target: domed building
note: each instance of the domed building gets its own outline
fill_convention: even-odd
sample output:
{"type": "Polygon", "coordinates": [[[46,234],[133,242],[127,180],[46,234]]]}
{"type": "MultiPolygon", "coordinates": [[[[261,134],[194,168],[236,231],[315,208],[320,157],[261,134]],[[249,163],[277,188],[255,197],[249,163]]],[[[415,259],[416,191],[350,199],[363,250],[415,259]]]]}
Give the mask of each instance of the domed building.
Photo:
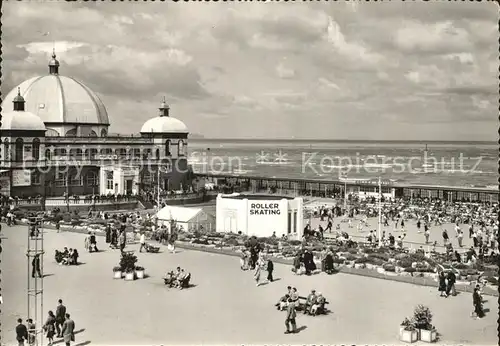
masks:
{"type": "Polygon", "coordinates": [[[106,108],[97,95],[80,81],[59,74],[60,63],[53,52],[49,65],[49,74],[28,79],[9,92],[2,104],[2,124],[0,131],[2,154],[0,160],[0,183],[3,195],[23,197],[33,196],[94,195],[136,195],[156,196],[158,192],[186,189],[191,185],[191,169],[188,165],[186,156],[187,152],[188,128],[183,122],[170,116],[170,108],[164,99],[159,108],[159,115],[145,122],[138,135],[109,135],[110,122],[106,108]]]}
{"type": "MultiPolygon", "coordinates": [[[[54,52],[49,63],[49,74],[31,78],[21,83],[18,87],[22,92],[21,96],[28,100],[27,110],[41,118],[47,127],[47,136],[82,136],[103,137],[107,135],[110,124],[106,108],[98,96],[83,83],[73,78],[59,75],[59,63],[54,52]]],[[[18,92],[14,88],[4,99],[3,104],[11,104],[18,92]]]]}

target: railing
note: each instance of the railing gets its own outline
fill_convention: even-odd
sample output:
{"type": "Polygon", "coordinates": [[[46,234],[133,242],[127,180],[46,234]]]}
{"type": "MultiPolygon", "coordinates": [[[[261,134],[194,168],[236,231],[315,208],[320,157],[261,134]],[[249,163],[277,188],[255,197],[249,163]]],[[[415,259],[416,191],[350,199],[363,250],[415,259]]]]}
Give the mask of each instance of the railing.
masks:
{"type": "Polygon", "coordinates": [[[118,136],[96,137],[70,137],[47,136],[45,139],[45,143],[46,145],[54,143],[60,145],[60,144],[89,143],[94,144],[105,143],[107,144],[116,142],[119,143],[149,144],[153,143],[153,139],[148,137],[136,136],[118,136]]]}
{"type": "MultiPolygon", "coordinates": [[[[56,206],[77,205],[86,205],[88,206],[93,205],[116,204],[132,203],[137,202],[137,198],[134,195],[129,197],[124,197],[120,199],[103,199],[93,200],[81,198],[76,200],[73,198],[69,198],[69,200],[62,198],[47,198],[45,201],[45,205],[50,206],[56,206]]],[[[28,200],[26,199],[19,199],[16,203],[21,206],[37,205],[41,204],[41,198],[28,200]]]]}

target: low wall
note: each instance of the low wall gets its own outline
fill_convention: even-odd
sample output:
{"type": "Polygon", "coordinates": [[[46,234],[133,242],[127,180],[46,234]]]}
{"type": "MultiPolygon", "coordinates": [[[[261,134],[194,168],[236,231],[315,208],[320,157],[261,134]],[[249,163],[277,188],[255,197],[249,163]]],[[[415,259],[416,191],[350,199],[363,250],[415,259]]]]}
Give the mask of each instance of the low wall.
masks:
{"type": "MultiPolygon", "coordinates": [[[[109,203],[96,203],[95,205],[91,203],[80,203],[76,204],[72,203],[69,204],[69,210],[72,211],[76,210],[80,212],[88,212],[89,208],[93,207],[94,210],[99,211],[129,210],[137,209],[140,206],[136,200],[131,202],[109,203]]],[[[34,211],[39,211],[43,210],[43,209],[41,204],[22,204],[17,207],[23,210],[34,211]]],[[[68,207],[67,204],[57,205],[50,205],[46,205],[46,210],[51,210],[57,208],[66,211],[68,207]]]]}

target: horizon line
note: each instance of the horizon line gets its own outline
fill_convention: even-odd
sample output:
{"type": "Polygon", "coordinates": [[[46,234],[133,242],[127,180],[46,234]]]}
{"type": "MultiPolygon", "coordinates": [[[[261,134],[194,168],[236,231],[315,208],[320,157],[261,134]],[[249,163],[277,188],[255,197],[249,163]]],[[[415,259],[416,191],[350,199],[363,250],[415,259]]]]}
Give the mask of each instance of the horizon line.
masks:
{"type": "Polygon", "coordinates": [[[276,142],[330,142],[345,143],[349,142],[354,143],[406,143],[413,144],[411,143],[426,144],[474,144],[499,144],[499,142],[494,140],[486,141],[482,140],[408,140],[401,139],[399,140],[373,139],[333,139],[319,138],[321,139],[313,138],[215,138],[193,137],[188,139],[191,141],[221,141],[225,142],[238,141],[257,142],[261,141],[276,142]]]}

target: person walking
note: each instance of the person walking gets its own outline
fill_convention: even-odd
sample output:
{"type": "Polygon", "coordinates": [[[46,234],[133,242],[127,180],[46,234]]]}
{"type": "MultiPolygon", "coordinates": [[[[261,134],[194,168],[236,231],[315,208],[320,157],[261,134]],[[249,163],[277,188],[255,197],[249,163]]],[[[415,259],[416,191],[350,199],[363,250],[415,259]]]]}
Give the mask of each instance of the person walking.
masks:
{"type": "Polygon", "coordinates": [[[70,346],[71,341],[75,341],[74,331],[75,329],[75,325],[74,321],[70,319],[70,314],[66,313],[65,316],[65,320],[62,327],[62,336],[64,340],[66,346],[70,346]]]}
{"type": "Polygon", "coordinates": [[[463,232],[460,230],[458,230],[457,239],[459,247],[463,247],[463,232]]]}
{"type": "Polygon", "coordinates": [[[26,320],[27,324],[28,336],[28,341],[29,345],[34,345],[36,340],[36,326],[31,318],[30,318],[26,320]]]}
{"type": "Polygon", "coordinates": [[[256,282],[256,285],[257,287],[260,286],[260,282],[261,268],[259,264],[257,263],[255,266],[254,274],[254,278],[256,282]]]}
{"type": "Polygon", "coordinates": [[[47,346],[51,346],[53,342],[53,340],[55,333],[55,329],[56,319],[54,314],[52,311],[48,311],[48,316],[43,328],[46,333],[46,336],[49,342],[47,346]]]}
{"type": "Polygon", "coordinates": [[[450,270],[447,275],[447,279],[446,296],[447,298],[450,294],[450,291],[453,296],[456,296],[455,281],[456,283],[456,276],[453,271],[450,270]]]}
{"type": "Polygon", "coordinates": [[[18,342],[18,346],[23,346],[25,345],[23,341],[28,340],[28,331],[26,326],[22,323],[22,319],[20,318],[17,319],[18,324],[16,327],[16,339],[18,342]]]}
{"type": "Polygon", "coordinates": [[[145,248],[145,236],[144,232],[141,232],[140,239],[140,247],[139,252],[142,252],[142,249],[145,248]]]}
{"type": "Polygon", "coordinates": [[[475,289],[474,287],[473,298],[473,302],[474,310],[471,315],[473,318],[475,314],[476,319],[479,319],[483,317],[484,313],[482,305],[482,300],[481,296],[479,292],[479,288],[477,286],[475,289]]]}
{"type": "Polygon", "coordinates": [[[438,282],[439,282],[438,290],[440,293],[440,297],[444,296],[443,295],[443,293],[446,298],[446,277],[444,271],[441,271],[439,274],[438,282]]]}
{"type": "Polygon", "coordinates": [[[63,304],[62,298],[58,300],[58,305],[56,309],[55,320],[55,324],[57,333],[57,337],[60,338],[61,336],[61,328],[60,328],[63,324],[65,320],[66,308],[63,304]]]}
{"type": "Polygon", "coordinates": [[[449,237],[446,229],[443,229],[442,235],[443,241],[444,246],[446,246],[449,240],[449,237]]]}
{"type": "Polygon", "coordinates": [[[39,276],[38,277],[42,278],[41,267],[40,254],[36,254],[33,259],[32,262],[32,278],[35,278],[35,274],[39,276]]]}
{"type": "Polygon", "coordinates": [[[267,278],[268,282],[273,282],[273,275],[274,265],[270,258],[269,260],[268,258],[267,264],[267,268],[266,268],[268,273],[267,278]]]}
{"type": "Polygon", "coordinates": [[[296,321],[296,313],[295,304],[291,298],[288,299],[287,313],[285,323],[286,329],[285,334],[295,333],[297,332],[296,321]]]}

